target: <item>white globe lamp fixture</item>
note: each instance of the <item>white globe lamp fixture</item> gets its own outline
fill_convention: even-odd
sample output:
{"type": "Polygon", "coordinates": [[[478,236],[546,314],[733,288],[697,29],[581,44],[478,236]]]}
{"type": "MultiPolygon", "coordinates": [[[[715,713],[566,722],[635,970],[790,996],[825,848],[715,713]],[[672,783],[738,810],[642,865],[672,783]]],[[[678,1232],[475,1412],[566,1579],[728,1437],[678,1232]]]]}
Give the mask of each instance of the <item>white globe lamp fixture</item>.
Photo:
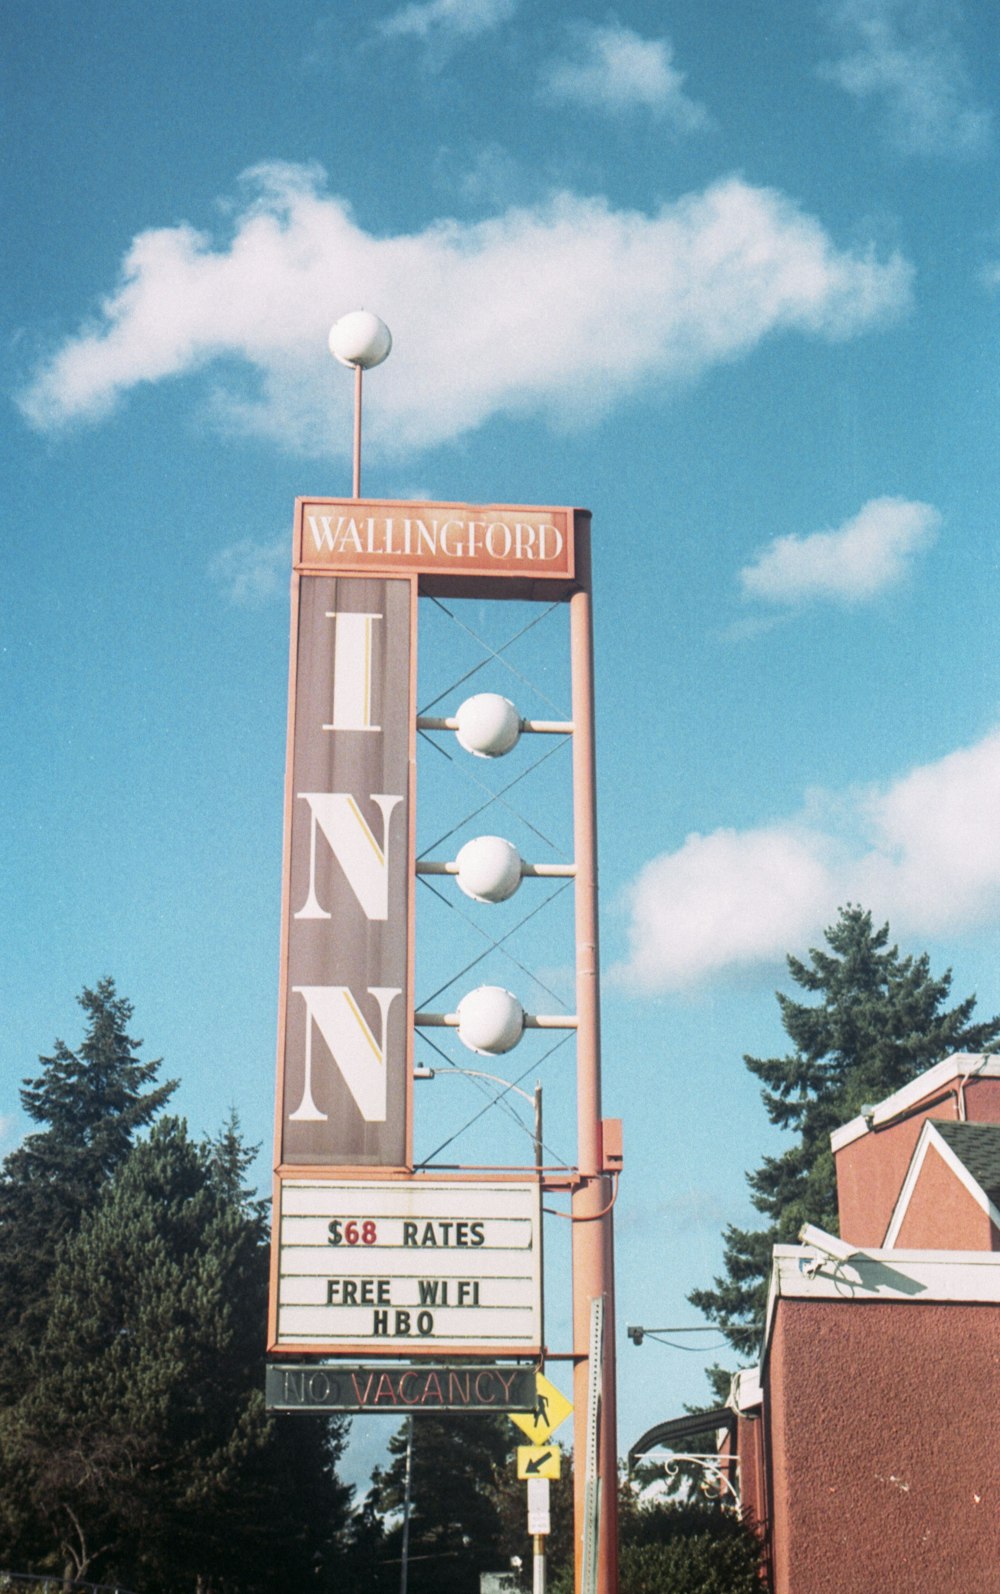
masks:
{"type": "Polygon", "coordinates": [[[328,341],[331,354],[343,365],[366,370],[382,364],[392,349],[392,338],[388,327],[377,315],[365,310],[357,310],[344,315],[335,322],[330,331],[328,341]]]}
{"type": "Polygon", "coordinates": [[[494,1056],[509,1052],[520,1040],[524,1030],[525,1018],[524,1011],[517,997],[501,987],[482,986],[466,994],[459,1003],[457,1009],[459,1038],[467,1048],[481,1055],[494,1056]]]}
{"type": "Polygon", "coordinates": [[[458,709],[456,717],[456,737],[461,747],[475,756],[490,758],[501,756],[513,748],[519,739],[521,728],[521,718],[514,704],[500,694],[484,693],[466,699],[458,709]]]}
{"type": "Polygon", "coordinates": [[[522,859],[517,849],[507,841],[497,836],[480,836],[466,843],[457,854],[457,884],[464,894],[473,900],[485,903],[498,903],[509,899],[519,888],[522,876],[522,859]]]}
{"type": "Polygon", "coordinates": [[[339,363],[354,370],[353,498],[359,499],[361,491],[361,453],[363,372],[381,364],[387,357],[392,347],[392,339],[389,329],[379,317],[365,309],[346,313],[334,323],[327,338],[330,351],[339,363]]]}

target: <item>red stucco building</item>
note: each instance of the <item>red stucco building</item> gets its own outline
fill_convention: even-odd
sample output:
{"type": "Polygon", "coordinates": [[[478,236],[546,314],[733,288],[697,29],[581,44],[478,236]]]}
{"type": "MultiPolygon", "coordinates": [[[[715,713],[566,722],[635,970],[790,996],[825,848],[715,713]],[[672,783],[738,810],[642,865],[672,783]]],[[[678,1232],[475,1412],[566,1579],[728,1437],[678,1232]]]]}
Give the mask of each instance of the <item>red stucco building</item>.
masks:
{"type": "Polygon", "coordinates": [[[776,1594],[999,1594],[1000,1577],[1000,1058],[960,1054],[945,1061],[832,1135],[838,1182],[840,1237],[807,1230],[808,1244],[776,1247],[760,1366],[733,1381],[731,1434],[722,1445],[738,1454],[742,1502],[764,1535],[776,1594]]]}

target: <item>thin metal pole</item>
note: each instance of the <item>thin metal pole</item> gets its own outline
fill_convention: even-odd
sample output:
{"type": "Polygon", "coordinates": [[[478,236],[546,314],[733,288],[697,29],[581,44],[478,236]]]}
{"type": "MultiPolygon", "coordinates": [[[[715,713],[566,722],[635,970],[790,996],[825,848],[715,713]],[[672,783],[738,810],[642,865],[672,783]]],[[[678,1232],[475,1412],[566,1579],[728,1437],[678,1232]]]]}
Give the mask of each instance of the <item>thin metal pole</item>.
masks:
{"type": "Polygon", "coordinates": [[[404,1492],[402,1532],[400,1589],[400,1594],[407,1594],[410,1515],[413,1441],[413,1419],[411,1414],[407,1419],[407,1441],[404,1492]]]}
{"type": "Polygon", "coordinates": [[[362,391],[363,373],[361,364],[355,365],[354,406],[353,472],[353,497],[359,500],[361,491],[361,443],[362,421],[362,391]]]}
{"type": "Polygon", "coordinates": [[[546,1594],[546,1543],[544,1535],[533,1535],[533,1594],[546,1594]]]}
{"type": "MultiPolygon", "coordinates": [[[[578,525],[576,542],[578,590],[570,600],[570,642],[572,673],[575,894],[577,1045],[577,1153],[580,1181],[572,1200],[574,1396],[574,1454],[581,1459],[586,1453],[591,1301],[604,1298],[603,1372],[597,1469],[600,1483],[601,1520],[597,1564],[597,1594],[617,1594],[617,1462],[614,1273],[611,1178],[604,1176],[601,1113],[599,973],[592,619],[589,527],[578,525]]],[[[585,1467],[576,1465],[574,1484],[576,1587],[580,1592],[586,1511],[585,1467]]]]}

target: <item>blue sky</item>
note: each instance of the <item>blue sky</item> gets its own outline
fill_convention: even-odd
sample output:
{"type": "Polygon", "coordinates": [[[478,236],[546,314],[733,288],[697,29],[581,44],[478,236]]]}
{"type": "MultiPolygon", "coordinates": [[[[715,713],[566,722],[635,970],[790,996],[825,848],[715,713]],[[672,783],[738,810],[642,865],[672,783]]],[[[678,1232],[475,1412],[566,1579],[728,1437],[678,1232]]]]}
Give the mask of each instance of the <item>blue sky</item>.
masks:
{"type": "MultiPolygon", "coordinates": [[[[350,491],[350,379],[325,352],[330,322],[363,303],[391,325],[395,351],[367,383],[364,491],[374,496],[588,506],[594,514],[606,1113],[625,1118],[626,1171],[618,1208],[621,1445],[703,1393],[702,1356],[624,1342],[624,1323],[692,1323],[684,1295],[719,1269],[723,1223],[751,1221],[743,1173],[780,1146],[740,1058],[784,1049],[774,996],[787,950],[804,955],[847,900],[861,901],[990,1013],[1000,1006],[1000,671],[996,612],[1000,243],[996,91],[1000,22],[988,0],[823,0],[566,6],[530,0],[432,0],[347,8],[284,0],[160,6],[15,0],[5,23],[6,166],[4,664],[5,957],[3,963],[2,1150],[25,1132],[16,1089],[57,1035],[80,1038],[76,992],[110,972],[136,1005],[136,1031],[182,1082],[176,1101],[197,1131],[214,1131],[235,1105],[267,1171],[271,1138],[292,499],[350,491]]],[[[569,1052],[528,1049],[506,1063],[546,1089],[547,1140],[572,1152],[569,1052]]],[[[420,638],[428,697],[461,673],[467,643],[438,612],[420,638]]],[[[477,1104],[458,1081],[421,1085],[417,1137],[460,1125],[477,1104]]],[[[566,977],[561,903],[521,955],[554,991],[566,977]]],[[[540,630],[526,645],[531,676],[558,699],[560,641],[540,630]]],[[[549,1342],[565,1342],[565,1277],[552,1240],[549,1342]]],[[[528,800],[563,824],[564,789],[555,759],[528,800]]],[[[449,803],[430,754],[419,801],[428,826],[449,803]]],[[[449,939],[428,902],[428,986],[449,939]]],[[[461,1145],[470,1162],[496,1149],[495,1130],[478,1124],[461,1145]]],[[[481,604],[470,620],[493,636],[508,622],[481,604]]]]}

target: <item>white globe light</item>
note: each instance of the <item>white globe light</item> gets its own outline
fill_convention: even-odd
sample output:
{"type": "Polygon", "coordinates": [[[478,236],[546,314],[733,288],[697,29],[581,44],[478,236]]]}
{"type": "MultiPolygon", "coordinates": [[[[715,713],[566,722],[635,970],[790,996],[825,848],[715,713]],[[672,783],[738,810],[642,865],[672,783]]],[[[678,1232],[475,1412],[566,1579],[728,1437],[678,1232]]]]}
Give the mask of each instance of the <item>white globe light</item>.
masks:
{"type": "Polygon", "coordinates": [[[478,1054],[488,1056],[499,1055],[509,1051],[520,1041],[524,1026],[524,1011],[516,996],[503,988],[492,986],[483,986],[465,995],[458,1004],[458,1034],[464,1045],[478,1054]]]}
{"type": "Polygon", "coordinates": [[[494,903],[505,901],[517,891],[522,879],[522,862],[520,854],[512,844],[497,836],[481,836],[467,842],[458,853],[456,861],[458,866],[457,883],[464,894],[476,901],[494,903]]]}
{"type": "Polygon", "coordinates": [[[342,365],[369,369],[381,363],[387,358],[392,346],[392,338],[389,329],[381,319],[369,311],[359,310],[343,315],[331,328],[328,341],[331,353],[342,365]]]}
{"type": "Polygon", "coordinates": [[[475,695],[462,703],[457,712],[457,740],[464,749],[476,756],[492,758],[505,754],[516,744],[520,736],[521,720],[515,705],[502,695],[488,693],[475,695]]]}

